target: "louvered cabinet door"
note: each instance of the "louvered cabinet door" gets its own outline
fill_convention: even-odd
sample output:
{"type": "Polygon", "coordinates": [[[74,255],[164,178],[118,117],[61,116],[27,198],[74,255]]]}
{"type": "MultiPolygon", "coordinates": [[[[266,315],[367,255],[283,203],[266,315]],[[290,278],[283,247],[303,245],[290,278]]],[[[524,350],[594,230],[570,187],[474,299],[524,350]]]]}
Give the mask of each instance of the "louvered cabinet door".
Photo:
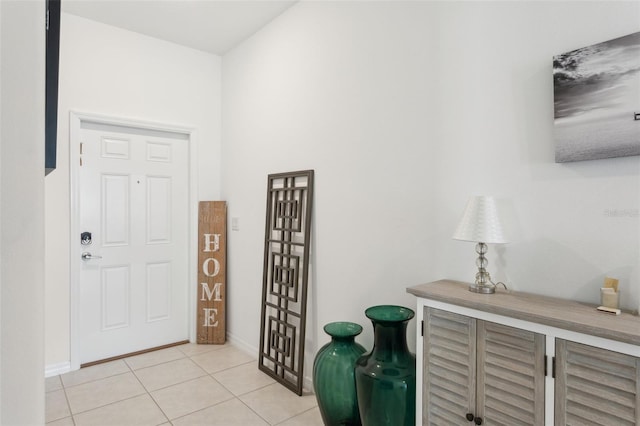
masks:
{"type": "Polygon", "coordinates": [[[477,330],[478,357],[477,416],[483,418],[483,424],[489,426],[544,426],[544,386],[545,376],[544,371],[545,339],[543,335],[486,321],[478,321],[477,330]]]}
{"type": "Polygon", "coordinates": [[[569,425],[592,426],[631,426],[640,425],[640,358],[572,342],[556,338],[555,426],[569,425]]]}
{"type": "Polygon", "coordinates": [[[423,425],[452,425],[457,426],[469,424],[465,417],[467,413],[474,413],[475,408],[476,366],[475,345],[476,339],[476,319],[428,307],[424,307],[424,316],[423,399],[423,425]]]}

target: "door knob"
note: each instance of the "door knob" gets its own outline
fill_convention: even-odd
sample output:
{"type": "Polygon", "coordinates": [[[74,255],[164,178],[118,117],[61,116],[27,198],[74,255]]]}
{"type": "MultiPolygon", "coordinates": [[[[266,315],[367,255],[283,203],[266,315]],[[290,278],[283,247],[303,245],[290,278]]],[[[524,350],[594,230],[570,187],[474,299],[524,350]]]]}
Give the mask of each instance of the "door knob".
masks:
{"type": "Polygon", "coordinates": [[[101,256],[95,256],[88,252],[83,252],[81,255],[82,260],[100,259],[103,257],[101,256]]]}

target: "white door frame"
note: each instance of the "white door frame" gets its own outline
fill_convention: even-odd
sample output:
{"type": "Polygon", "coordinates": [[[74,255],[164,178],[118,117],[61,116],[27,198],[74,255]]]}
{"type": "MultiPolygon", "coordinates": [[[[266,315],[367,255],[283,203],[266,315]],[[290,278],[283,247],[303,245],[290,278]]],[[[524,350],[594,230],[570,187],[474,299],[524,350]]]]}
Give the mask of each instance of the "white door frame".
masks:
{"type": "Polygon", "coordinates": [[[195,314],[196,286],[191,285],[197,281],[197,247],[198,189],[197,184],[198,170],[196,130],[189,127],[113,117],[109,116],[71,111],[69,127],[70,175],[70,285],[70,367],[72,371],[80,368],[79,337],[79,301],[80,289],[79,274],[81,263],[81,259],[79,255],[77,241],[80,235],[79,180],[81,129],[83,123],[93,123],[107,125],[130,127],[146,130],[163,131],[181,134],[187,137],[189,161],[188,183],[189,187],[188,201],[189,205],[188,226],[190,234],[188,252],[188,304],[187,311],[189,328],[188,333],[190,342],[195,342],[196,333],[195,314]]]}

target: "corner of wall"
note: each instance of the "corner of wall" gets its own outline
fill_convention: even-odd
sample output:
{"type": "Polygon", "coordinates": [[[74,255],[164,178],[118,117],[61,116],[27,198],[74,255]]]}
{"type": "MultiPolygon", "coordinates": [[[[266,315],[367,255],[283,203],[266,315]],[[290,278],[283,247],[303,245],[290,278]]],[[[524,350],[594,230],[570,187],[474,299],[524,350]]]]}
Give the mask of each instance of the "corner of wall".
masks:
{"type": "Polygon", "coordinates": [[[3,231],[0,235],[0,365],[0,424],[43,424],[45,420],[45,390],[43,373],[44,355],[44,253],[42,241],[44,230],[44,148],[45,62],[45,7],[39,2],[0,2],[0,60],[2,64],[0,110],[0,149],[2,153],[0,160],[2,203],[0,207],[0,226],[3,231]]]}

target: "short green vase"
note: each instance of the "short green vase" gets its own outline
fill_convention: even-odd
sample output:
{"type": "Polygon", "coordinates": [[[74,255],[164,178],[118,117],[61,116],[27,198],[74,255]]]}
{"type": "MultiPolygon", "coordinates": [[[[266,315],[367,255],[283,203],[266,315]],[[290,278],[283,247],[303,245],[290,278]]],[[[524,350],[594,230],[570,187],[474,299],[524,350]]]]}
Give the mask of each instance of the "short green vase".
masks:
{"type": "Polygon", "coordinates": [[[364,426],[415,426],[415,400],[416,362],[415,355],[409,351],[406,339],[406,330],[408,323],[414,316],[414,310],[399,306],[384,305],[368,308],[364,313],[372,321],[374,329],[374,346],[371,352],[362,356],[356,361],[355,376],[360,417],[364,426]]]}
{"type": "Polygon", "coordinates": [[[313,385],[323,421],[326,426],[350,425],[361,426],[357,403],[354,373],[355,361],[366,351],[361,345],[355,342],[355,337],[362,332],[362,327],[358,324],[347,322],[335,322],[325,325],[324,331],[331,336],[331,341],[320,349],[315,358],[313,369],[313,385]]]}

